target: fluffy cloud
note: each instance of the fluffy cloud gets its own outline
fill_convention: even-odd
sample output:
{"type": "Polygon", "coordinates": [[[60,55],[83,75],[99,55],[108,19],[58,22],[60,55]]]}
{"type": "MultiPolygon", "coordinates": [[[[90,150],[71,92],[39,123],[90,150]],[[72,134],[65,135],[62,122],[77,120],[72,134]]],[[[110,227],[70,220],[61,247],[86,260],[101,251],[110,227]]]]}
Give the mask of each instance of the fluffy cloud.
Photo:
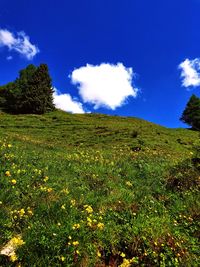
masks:
{"type": "Polygon", "coordinates": [[[55,89],[57,88],[54,88],[54,92],[53,97],[54,103],[56,107],[57,108],[68,112],[75,113],[85,113],[85,112],[83,108],[82,103],[81,103],[77,101],[73,100],[70,94],[62,94],[58,92],[59,91],[55,89]]]}
{"type": "Polygon", "coordinates": [[[30,38],[23,32],[17,32],[17,34],[15,35],[11,32],[5,29],[0,29],[0,46],[6,46],[11,51],[15,51],[21,54],[27,58],[29,60],[31,60],[39,51],[39,49],[34,45],[30,42],[30,38]]]}
{"type": "Polygon", "coordinates": [[[129,96],[136,97],[137,95],[137,89],[132,86],[133,72],[132,68],[126,68],[121,62],[115,65],[106,63],[101,64],[96,66],[87,64],[87,65],[74,70],[70,76],[72,84],[78,84],[79,94],[84,102],[93,104],[95,109],[97,109],[100,107],[106,107],[114,110],[118,107],[124,104],[124,103],[129,96]]]}
{"type": "Polygon", "coordinates": [[[197,59],[191,60],[187,59],[184,61],[179,65],[179,69],[181,69],[181,77],[183,78],[182,82],[182,86],[187,87],[191,86],[195,87],[200,86],[200,58],[195,58],[197,59]]]}

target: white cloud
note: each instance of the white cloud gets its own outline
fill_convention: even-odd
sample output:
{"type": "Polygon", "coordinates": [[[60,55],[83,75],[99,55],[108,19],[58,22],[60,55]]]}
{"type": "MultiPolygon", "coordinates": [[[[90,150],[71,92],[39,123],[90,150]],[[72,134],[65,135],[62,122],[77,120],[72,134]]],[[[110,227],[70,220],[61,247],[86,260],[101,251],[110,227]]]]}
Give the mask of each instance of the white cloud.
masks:
{"type": "Polygon", "coordinates": [[[68,112],[75,113],[81,113],[79,114],[85,113],[84,109],[83,108],[82,103],[79,102],[75,100],[73,100],[70,94],[61,94],[55,87],[54,89],[53,100],[56,107],[57,108],[68,112]]]}
{"type": "Polygon", "coordinates": [[[127,68],[121,63],[115,64],[103,63],[96,66],[88,64],[87,65],[74,70],[70,76],[72,84],[78,84],[79,94],[85,103],[89,103],[93,104],[95,109],[97,109],[100,107],[106,107],[114,110],[118,107],[124,104],[126,100],[129,96],[136,97],[137,95],[137,89],[132,86],[132,80],[134,75],[132,68],[127,68]]]}
{"type": "Polygon", "coordinates": [[[195,87],[200,86],[200,58],[195,58],[197,59],[191,60],[187,59],[180,64],[179,67],[179,69],[183,70],[181,72],[181,77],[183,78],[182,82],[182,86],[187,87],[191,86],[195,87]]]}
{"type": "Polygon", "coordinates": [[[21,54],[27,58],[29,60],[31,60],[38,52],[39,54],[39,49],[34,45],[30,42],[30,38],[23,32],[17,32],[17,34],[15,35],[11,32],[6,29],[0,29],[0,46],[6,46],[11,51],[15,51],[21,54]]]}

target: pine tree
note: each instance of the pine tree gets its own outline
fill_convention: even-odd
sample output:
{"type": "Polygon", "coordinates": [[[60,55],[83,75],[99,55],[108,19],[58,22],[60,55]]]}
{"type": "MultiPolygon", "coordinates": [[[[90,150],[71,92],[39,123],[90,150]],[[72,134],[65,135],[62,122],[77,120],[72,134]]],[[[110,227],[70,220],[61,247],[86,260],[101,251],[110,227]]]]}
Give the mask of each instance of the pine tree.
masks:
{"type": "Polygon", "coordinates": [[[19,76],[15,81],[6,85],[7,89],[6,100],[7,98],[7,109],[9,112],[16,113],[24,113],[24,93],[29,87],[29,82],[33,74],[37,69],[34,65],[30,64],[24,69],[20,71],[19,76]]]}
{"type": "Polygon", "coordinates": [[[51,78],[48,71],[48,66],[45,64],[41,64],[38,68],[33,65],[29,65],[24,69],[20,71],[19,77],[15,81],[8,84],[2,87],[0,91],[0,97],[2,96],[1,102],[0,104],[4,110],[13,113],[17,114],[21,113],[26,114],[42,114],[49,111],[53,110],[55,108],[53,102],[53,92],[51,78]]]}
{"type": "Polygon", "coordinates": [[[180,120],[189,125],[194,129],[196,130],[200,130],[200,98],[194,95],[192,95],[187,104],[185,110],[184,110],[182,115],[180,119],[180,120]]]}
{"type": "Polygon", "coordinates": [[[53,92],[51,79],[49,74],[47,65],[45,64],[41,64],[33,73],[28,81],[28,85],[22,90],[23,106],[23,113],[29,113],[42,114],[46,112],[52,111],[54,109],[53,98],[53,92]]]}

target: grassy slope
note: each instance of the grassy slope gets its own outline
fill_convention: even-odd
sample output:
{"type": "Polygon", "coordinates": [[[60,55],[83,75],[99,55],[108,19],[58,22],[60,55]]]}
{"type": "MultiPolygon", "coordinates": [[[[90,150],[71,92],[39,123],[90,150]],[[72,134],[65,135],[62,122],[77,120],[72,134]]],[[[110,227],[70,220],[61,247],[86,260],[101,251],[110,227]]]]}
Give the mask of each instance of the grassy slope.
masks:
{"type": "Polygon", "coordinates": [[[199,135],[195,132],[182,129],[168,129],[140,119],[91,114],[77,115],[68,114],[60,111],[57,111],[43,116],[31,115],[23,115],[11,116],[13,115],[0,114],[0,131],[3,136],[7,135],[17,140],[22,140],[25,144],[27,138],[33,144],[39,143],[43,146],[58,146],[61,148],[66,145],[86,147],[91,146],[96,148],[99,147],[108,147],[110,150],[113,145],[118,147],[143,145],[152,149],[164,149],[166,154],[167,151],[182,152],[186,151],[186,148],[190,148],[194,141],[199,135]],[[135,138],[135,131],[138,133],[137,138],[135,138]]]}
{"type": "Polygon", "coordinates": [[[24,266],[101,266],[97,264],[110,264],[110,266],[150,266],[198,266],[198,227],[199,205],[198,193],[196,185],[199,173],[191,163],[190,159],[193,155],[193,146],[198,138],[198,132],[182,129],[169,129],[135,118],[126,118],[92,114],[74,115],[58,111],[43,116],[29,115],[22,115],[14,116],[0,113],[1,158],[0,185],[3,190],[0,193],[1,208],[0,221],[0,247],[13,237],[20,234],[26,243],[16,251],[18,259],[12,264],[12,257],[0,257],[0,264],[9,265],[20,263],[24,266]]]}

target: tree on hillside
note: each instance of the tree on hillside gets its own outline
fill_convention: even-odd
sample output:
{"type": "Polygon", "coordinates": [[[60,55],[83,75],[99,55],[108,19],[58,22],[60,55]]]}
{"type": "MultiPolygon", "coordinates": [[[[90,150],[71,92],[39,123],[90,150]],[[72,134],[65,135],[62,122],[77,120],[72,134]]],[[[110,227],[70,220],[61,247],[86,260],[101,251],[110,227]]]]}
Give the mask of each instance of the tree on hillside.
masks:
{"type": "Polygon", "coordinates": [[[1,110],[5,111],[6,101],[6,91],[7,93],[5,86],[0,86],[0,111],[3,111],[1,110]]]}
{"type": "Polygon", "coordinates": [[[13,82],[6,85],[0,89],[0,97],[2,97],[2,101],[4,106],[4,110],[15,114],[22,113],[26,114],[30,113],[37,114],[42,114],[46,112],[50,111],[54,109],[53,98],[53,92],[51,80],[48,70],[48,66],[45,64],[41,64],[38,68],[31,64],[24,69],[20,71],[19,77],[13,82]]]}
{"type": "Polygon", "coordinates": [[[26,86],[26,81],[22,84],[21,89],[22,87],[22,94],[23,102],[22,113],[30,113],[29,111],[31,110],[31,113],[39,114],[42,114],[46,112],[50,111],[54,109],[53,98],[53,92],[51,80],[48,70],[48,68],[46,64],[41,64],[33,73],[31,76],[28,80],[28,84],[26,86]]]}
{"type": "Polygon", "coordinates": [[[182,115],[180,119],[180,120],[189,125],[193,127],[192,128],[196,130],[200,130],[200,98],[194,95],[192,95],[187,104],[185,110],[184,110],[182,115]]]}
{"type": "Polygon", "coordinates": [[[24,93],[27,89],[29,86],[29,81],[31,78],[33,74],[37,69],[34,65],[30,64],[24,69],[19,72],[19,78],[18,78],[13,82],[11,82],[4,86],[6,102],[5,103],[5,111],[7,111],[13,113],[25,113],[23,112],[24,108],[24,93]]]}

